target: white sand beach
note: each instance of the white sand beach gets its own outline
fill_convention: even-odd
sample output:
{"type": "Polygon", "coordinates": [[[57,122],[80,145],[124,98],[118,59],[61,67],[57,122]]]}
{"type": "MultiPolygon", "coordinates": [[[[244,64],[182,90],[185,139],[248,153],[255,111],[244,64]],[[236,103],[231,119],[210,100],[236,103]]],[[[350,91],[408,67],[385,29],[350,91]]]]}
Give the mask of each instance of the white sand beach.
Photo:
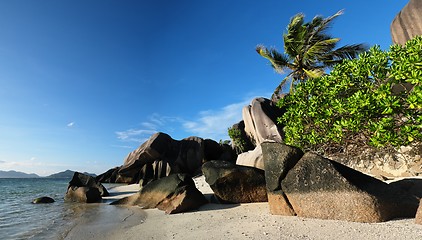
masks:
{"type": "MultiPolygon", "coordinates": [[[[196,211],[171,215],[167,215],[162,211],[155,209],[140,210],[136,207],[122,207],[107,205],[102,206],[91,216],[83,218],[67,235],[64,239],[181,239],[185,240],[194,239],[262,239],[348,239],[352,240],[363,239],[411,239],[418,240],[422,239],[422,225],[415,224],[413,219],[403,219],[390,221],[382,223],[360,223],[340,221],[270,215],[268,203],[233,204],[220,204],[208,203],[196,211]]],[[[113,189],[111,198],[119,198],[139,189],[138,185],[130,185],[113,189]]],[[[202,176],[194,180],[198,189],[208,197],[212,196],[212,191],[202,176]]]]}

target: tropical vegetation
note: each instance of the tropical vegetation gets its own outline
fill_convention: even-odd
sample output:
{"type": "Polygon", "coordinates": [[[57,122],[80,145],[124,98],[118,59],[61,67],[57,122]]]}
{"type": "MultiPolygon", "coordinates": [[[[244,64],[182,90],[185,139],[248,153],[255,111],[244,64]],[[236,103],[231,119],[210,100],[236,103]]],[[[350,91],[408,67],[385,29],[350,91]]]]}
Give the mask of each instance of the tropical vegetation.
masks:
{"type": "Polygon", "coordinates": [[[230,127],[229,129],[228,127],[228,134],[231,140],[232,140],[232,144],[237,154],[239,154],[247,151],[248,149],[248,144],[247,142],[242,135],[242,133],[240,129],[234,127],[230,127]]]}
{"type": "Polygon", "coordinates": [[[285,114],[277,120],[284,126],[285,143],[306,149],[325,152],[332,148],[349,144],[379,147],[388,146],[396,147],[422,141],[422,35],[407,42],[405,46],[394,45],[387,51],[383,51],[377,46],[373,47],[368,51],[360,54],[358,59],[346,60],[334,67],[330,74],[301,81],[295,87],[295,91],[279,101],[278,106],[286,110],[285,114]]]}

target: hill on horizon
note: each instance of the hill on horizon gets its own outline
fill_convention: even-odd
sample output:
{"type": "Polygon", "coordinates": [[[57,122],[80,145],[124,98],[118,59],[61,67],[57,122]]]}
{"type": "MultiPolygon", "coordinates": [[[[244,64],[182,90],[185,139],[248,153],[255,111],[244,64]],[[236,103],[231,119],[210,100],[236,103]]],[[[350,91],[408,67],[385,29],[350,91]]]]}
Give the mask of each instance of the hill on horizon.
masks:
{"type": "MultiPolygon", "coordinates": [[[[47,178],[72,178],[74,174],[76,171],[69,170],[64,170],[66,171],[59,172],[45,177],[47,178]]],[[[83,174],[91,176],[96,177],[96,174],[91,173],[83,172],[83,174]]]]}
{"type": "Polygon", "coordinates": [[[29,174],[22,172],[12,170],[8,171],[4,171],[0,170],[0,178],[39,178],[40,176],[34,173],[29,174]]]}

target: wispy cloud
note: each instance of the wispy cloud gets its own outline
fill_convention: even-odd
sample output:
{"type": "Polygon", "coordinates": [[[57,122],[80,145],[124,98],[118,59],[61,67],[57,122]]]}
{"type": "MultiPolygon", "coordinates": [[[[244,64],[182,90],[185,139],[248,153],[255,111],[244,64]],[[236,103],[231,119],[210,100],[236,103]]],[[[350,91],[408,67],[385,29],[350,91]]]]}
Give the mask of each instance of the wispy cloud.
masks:
{"type": "MultiPolygon", "coordinates": [[[[118,139],[125,142],[134,142],[139,144],[144,142],[153,134],[157,132],[165,132],[170,133],[173,131],[173,127],[171,125],[175,123],[180,125],[181,119],[174,117],[162,116],[158,114],[153,114],[148,117],[147,121],[141,122],[139,128],[134,128],[122,131],[115,132],[118,139]]],[[[119,146],[126,148],[129,146],[119,146]]],[[[118,146],[120,145],[115,145],[118,146]]]]}
{"type": "Polygon", "coordinates": [[[185,131],[193,133],[195,135],[216,140],[224,139],[228,139],[227,133],[227,129],[242,119],[242,109],[245,105],[249,104],[249,100],[240,102],[228,105],[220,109],[216,110],[211,110],[203,111],[199,113],[199,118],[194,120],[184,122],[183,125],[185,131]]]}
{"type": "Polygon", "coordinates": [[[75,123],[76,122],[71,122],[67,124],[67,127],[72,128],[70,127],[74,127],[75,123]]]}
{"type": "Polygon", "coordinates": [[[156,132],[155,130],[147,129],[130,129],[128,130],[115,132],[117,136],[117,138],[123,141],[132,142],[140,142],[146,139],[145,136],[154,134],[156,132]]]}
{"type": "Polygon", "coordinates": [[[213,139],[217,141],[221,139],[224,140],[229,138],[227,134],[227,129],[242,119],[242,108],[250,103],[253,97],[249,96],[243,100],[236,103],[232,103],[215,110],[205,110],[198,113],[196,118],[190,119],[186,119],[179,117],[162,116],[158,114],[154,114],[149,117],[147,121],[141,122],[139,128],[134,128],[123,131],[114,132],[119,140],[126,142],[130,142],[143,143],[153,134],[157,132],[163,132],[167,133],[173,137],[172,134],[177,132],[177,135],[185,134],[187,135],[181,137],[196,136],[213,139]]]}

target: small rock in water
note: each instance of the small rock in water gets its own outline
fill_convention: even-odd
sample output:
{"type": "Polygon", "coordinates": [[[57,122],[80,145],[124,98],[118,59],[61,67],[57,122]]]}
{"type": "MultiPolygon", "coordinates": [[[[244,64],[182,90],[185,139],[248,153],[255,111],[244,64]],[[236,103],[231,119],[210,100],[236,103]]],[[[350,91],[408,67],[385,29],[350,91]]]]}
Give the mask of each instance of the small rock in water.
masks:
{"type": "Polygon", "coordinates": [[[32,202],[33,204],[48,203],[53,203],[56,201],[52,198],[48,197],[44,196],[45,197],[40,197],[33,200],[32,202]]]}

